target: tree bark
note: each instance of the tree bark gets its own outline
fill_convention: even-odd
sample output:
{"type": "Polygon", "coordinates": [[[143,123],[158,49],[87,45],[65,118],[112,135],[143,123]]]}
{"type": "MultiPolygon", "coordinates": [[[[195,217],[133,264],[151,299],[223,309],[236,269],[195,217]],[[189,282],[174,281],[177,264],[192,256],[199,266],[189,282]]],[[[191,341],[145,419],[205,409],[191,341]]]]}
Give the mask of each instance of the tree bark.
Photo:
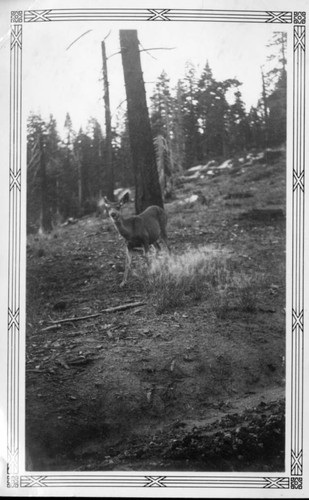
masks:
{"type": "Polygon", "coordinates": [[[156,160],[150,123],[146,99],[145,89],[141,65],[138,40],[136,30],[120,30],[120,42],[127,101],[129,134],[133,165],[136,191],[135,196],[135,205],[136,213],[140,213],[151,205],[157,205],[163,208],[163,203],[156,164],[156,160]]]}

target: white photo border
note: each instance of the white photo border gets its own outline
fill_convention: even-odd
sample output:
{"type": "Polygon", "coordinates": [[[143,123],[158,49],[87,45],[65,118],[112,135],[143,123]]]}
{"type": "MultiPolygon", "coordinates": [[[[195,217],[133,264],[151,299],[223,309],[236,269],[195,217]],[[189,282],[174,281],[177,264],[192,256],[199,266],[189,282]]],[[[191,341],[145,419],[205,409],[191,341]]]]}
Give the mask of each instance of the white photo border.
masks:
{"type": "Polygon", "coordinates": [[[305,153],[306,23],[306,12],[279,11],[182,9],[112,8],[87,9],[56,9],[11,11],[10,53],[9,194],[9,240],[8,287],[7,371],[7,488],[60,487],[138,488],[142,487],[271,489],[303,489],[303,422],[304,400],[304,233],[305,184],[304,179],[305,153]],[[21,466],[20,439],[20,394],[21,352],[20,323],[21,243],[21,224],[22,170],[22,63],[23,27],[25,23],[56,22],[62,21],[136,21],[154,21],[161,22],[172,21],[236,23],[270,23],[283,24],[293,39],[292,90],[293,97],[292,110],[292,170],[287,170],[287,174],[292,176],[291,183],[292,193],[288,193],[292,200],[292,250],[291,254],[292,286],[292,299],[291,324],[286,333],[289,347],[291,379],[289,385],[291,405],[289,419],[291,430],[287,447],[290,452],[285,473],[276,476],[254,475],[212,475],[208,473],[174,475],[170,474],[160,475],[93,473],[48,473],[43,475],[24,472],[21,466]]]}

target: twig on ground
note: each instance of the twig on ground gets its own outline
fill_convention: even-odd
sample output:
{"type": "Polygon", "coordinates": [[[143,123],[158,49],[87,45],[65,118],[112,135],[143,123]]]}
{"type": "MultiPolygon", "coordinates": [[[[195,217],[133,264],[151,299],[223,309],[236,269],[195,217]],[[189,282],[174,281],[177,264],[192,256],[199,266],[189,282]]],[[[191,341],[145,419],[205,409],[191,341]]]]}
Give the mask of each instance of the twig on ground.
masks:
{"type": "Polygon", "coordinates": [[[51,330],[55,330],[61,327],[61,324],[60,326],[59,322],[54,323],[56,324],[51,325],[40,330],[41,332],[51,330]]]}
{"type": "Polygon", "coordinates": [[[98,313],[90,315],[88,315],[80,317],[74,317],[52,321],[53,325],[50,327],[45,328],[45,330],[49,329],[50,328],[54,328],[62,323],[68,322],[79,321],[91,318],[97,317],[105,313],[120,311],[125,310],[130,308],[139,307],[146,304],[143,302],[136,302],[132,303],[129,303],[105,309],[98,313]]]}

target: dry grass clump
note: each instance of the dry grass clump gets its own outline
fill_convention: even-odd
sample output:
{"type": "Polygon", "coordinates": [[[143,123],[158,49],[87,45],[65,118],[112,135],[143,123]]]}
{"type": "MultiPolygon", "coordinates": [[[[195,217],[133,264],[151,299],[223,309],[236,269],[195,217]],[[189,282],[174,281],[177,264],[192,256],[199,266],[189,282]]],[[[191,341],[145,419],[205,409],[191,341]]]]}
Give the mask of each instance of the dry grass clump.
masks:
{"type": "Polygon", "coordinates": [[[207,297],[223,278],[227,271],[225,263],[226,259],[221,256],[214,256],[213,252],[204,248],[188,250],[182,254],[161,254],[152,258],[149,267],[147,275],[144,279],[147,291],[151,296],[156,306],[156,309],[159,314],[192,301],[199,301],[203,296],[207,297]]]}
{"type": "Polygon", "coordinates": [[[224,252],[218,252],[212,248],[202,247],[195,249],[187,249],[181,254],[170,254],[166,253],[155,255],[151,258],[147,273],[144,272],[140,275],[147,292],[150,296],[159,314],[183,305],[204,299],[208,301],[210,308],[218,317],[223,318],[232,310],[253,313],[257,311],[258,296],[261,288],[260,278],[256,276],[252,277],[235,268],[224,252]]]}

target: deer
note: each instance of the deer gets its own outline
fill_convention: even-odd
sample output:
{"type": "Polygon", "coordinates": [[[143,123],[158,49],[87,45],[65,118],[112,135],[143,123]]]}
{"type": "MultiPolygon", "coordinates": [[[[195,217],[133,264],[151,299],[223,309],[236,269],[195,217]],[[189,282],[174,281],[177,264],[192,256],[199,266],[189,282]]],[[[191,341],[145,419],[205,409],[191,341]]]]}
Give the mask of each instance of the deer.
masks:
{"type": "Polygon", "coordinates": [[[120,235],[125,241],[126,245],[125,268],[122,281],[119,287],[123,287],[126,284],[132,261],[132,251],[137,248],[142,248],[146,259],[151,245],[152,245],[158,250],[162,249],[159,243],[159,240],[169,252],[166,229],[167,223],[167,216],[163,208],[155,205],[149,206],[141,214],[125,217],[121,213],[121,209],[123,205],[129,201],[129,196],[126,192],[117,202],[111,202],[105,197],[103,197],[104,206],[114,226],[120,235]]]}

